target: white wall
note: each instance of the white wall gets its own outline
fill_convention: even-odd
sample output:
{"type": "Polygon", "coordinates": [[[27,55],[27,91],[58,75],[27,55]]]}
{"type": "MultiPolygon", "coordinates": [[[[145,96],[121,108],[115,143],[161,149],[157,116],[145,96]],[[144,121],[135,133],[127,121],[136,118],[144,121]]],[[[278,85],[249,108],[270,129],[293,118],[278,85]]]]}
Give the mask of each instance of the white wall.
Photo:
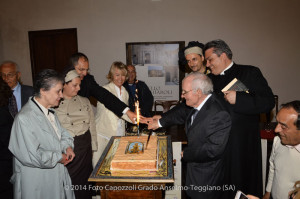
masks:
{"type": "Polygon", "coordinates": [[[300,98],[298,78],[300,73],[299,61],[300,29],[299,25],[300,13],[300,1],[294,0],[283,1],[279,0],[212,0],[208,1],[194,0],[163,0],[159,1],[143,0],[53,0],[49,1],[33,0],[0,0],[0,62],[6,60],[14,60],[21,66],[22,78],[25,84],[32,84],[28,36],[28,31],[67,28],[77,28],[79,51],[83,52],[89,56],[91,72],[100,84],[106,83],[105,77],[112,62],[118,60],[126,62],[125,42],[165,41],[187,41],[197,40],[204,43],[210,40],[220,38],[226,41],[230,46],[234,54],[234,61],[243,64],[251,64],[259,67],[268,81],[274,93],[279,95],[280,103],[300,98]]]}

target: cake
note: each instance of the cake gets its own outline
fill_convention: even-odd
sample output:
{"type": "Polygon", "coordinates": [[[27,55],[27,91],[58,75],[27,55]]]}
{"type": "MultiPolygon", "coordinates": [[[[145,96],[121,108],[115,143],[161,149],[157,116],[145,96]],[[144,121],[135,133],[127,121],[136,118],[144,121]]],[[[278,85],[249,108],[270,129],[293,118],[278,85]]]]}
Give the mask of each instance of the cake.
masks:
{"type": "Polygon", "coordinates": [[[151,136],[148,145],[146,149],[146,144],[148,136],[129,136],[127,137],[121,137],[117,150],[111,162],[110,168],[112,173],[122,171],[157,171],[157,136],[151,136]]]}

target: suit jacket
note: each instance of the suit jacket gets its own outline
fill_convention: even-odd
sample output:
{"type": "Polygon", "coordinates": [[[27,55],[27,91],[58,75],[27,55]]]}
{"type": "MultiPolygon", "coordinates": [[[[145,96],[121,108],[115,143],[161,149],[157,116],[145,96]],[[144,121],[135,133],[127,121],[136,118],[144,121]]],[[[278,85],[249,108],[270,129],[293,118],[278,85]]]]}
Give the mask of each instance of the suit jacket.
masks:
{"type": "Polygon", "coordinates": [[[102,87],[98,85],[93,76],[89,74],[87,74],[83,79],[81,82],[81,88],[79,92],[78,91],[78,95],[89,98],[91,96],[95,97],[99,102],[103,104],[110,110],[120,118],[123,114],[123,110],[127,107],[125,103],[121,102],[118,98],[102,87]]]}
{"type": "Polygon", "coordinates": [[[14,154],[14,173],[10,181],[14,184],[14,198],[31,199],[51,199],[55,198],[60,199],[71,198],[75,198],[74,193],[71,189],[71,180],[67,169],[63,164],[59,163],[62,158],[62,153],[65,152],[68,147],[74,147],[73,143],[73,139],[69,133],[63,128],[61,126],[56,115],[54,115],[58,133],[62,135],[60,140],[50,122],[36,104],[30,99],[27,104],[23,107],[14,120],[9,145],[9,150],[14,154]]]}
{"type": "Polygon", "coordinates": [[[22,107],[27,103],[29,98],[32,96],[33,96],[34,92],[34,90],[32,86],[22,85],[21,86],[21,107],[22,107]]]}
{"type": "MultiPolygon", "coordinates": [[[[154,99],[152,94],[150,90],[146,84],[145,83],[145,82],[138,80],[135,84],[138,91],[138,97],[140,108],[140,112],[142,116],[148,117],[152,116],[151,112],[153,104],[154,99]]],[[[134,112],[135,110],[135,102],[136,98],[130,91],[129,87],[128,82],[125,82],[123,86],[125,87],[129,95],[129,104],[130,110],[134,112]]]]}
{"type": "MultiPolygon", "coordinates": [[[[243,190],[243,192],[262,197],[262,174],[261,151],[261,143],[259,129],[259,113],[269,112],[274,106],[274,97],[272,91],[267,82],[258,68],[253,66],[233,64],[231,68],[225,71],[225,75],[216,75],[210,74],[208,75],[212,80],[214,87],[214,91],[216,92],[222,97],[224,96],[221,90],[231,81],[235,78],[239,79],[249,90],[249,93],[243,92],[236,92],[236,102],[233,106],[227,102],[226,103],[230,111],[232,122],[232,127],[228,144],[227,172],[226,173],[227,184],[235,185],[235,189],[243,190]]],[[[231,195],[227,198],[233,198],[235,193],[231,191],[231,195]]]]}
{"type": "Polygon", "coordinates": [[[213,94],[205,103],[198,113],[194,120],[192,125],[188,128],[188,122],[190,122],[187,118],[191,117],[191,109],[187,107],[186,108],[178,109],[177,114],[162,117],[160,120],[161,125],[165,127],[174,124],[180,124],[185,123],[185,127],[187,134],[188,144],[186,148],[184,149],[183,158],[187,163],[187,168],[186,185],[189,189],[187,192],[191,198],[197,198],[216,199],[221,197],[222,193],[222,189],[218,191],[200,191],[198,190],[208,186],[217,187],[223,185],[224,173],[224,156],[223,156],[227,143],[231,126],[231,121],[230,116],[225,106],[223,101],[213,94]]]}

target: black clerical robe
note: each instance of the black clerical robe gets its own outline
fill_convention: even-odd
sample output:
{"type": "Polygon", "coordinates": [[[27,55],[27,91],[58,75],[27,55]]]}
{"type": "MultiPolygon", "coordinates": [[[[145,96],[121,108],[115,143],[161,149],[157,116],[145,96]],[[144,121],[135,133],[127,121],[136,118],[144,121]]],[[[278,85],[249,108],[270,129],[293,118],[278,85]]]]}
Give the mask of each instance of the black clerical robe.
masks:
{"type": "Polygon", "coordinates": [[[236,97],[236,103],[233,105],[227,103],[228,108],[229,108],[232,121],[232,126],[228,143],[227,154],[226,174],[227,184],[230,185],[234,185],[236,191],[227,191],[228,196],[223,198],[234,198],[234,193],[238,190],[242,190],[243,192],[261,197],[262,195],[262,171],[261,148],[261,144],[259,128],[259,114],[262,113],[269,112],[275,105],[273,93],[266,80],[259,69],[253,66],[233,64],[231,68],[225,71],[225,75],[217,75],[209,74],[208,76],[212,79],[214,87],[214,91],[221,96],[224,96],[221,90],[231,81],[235,78],[239,80],[249,89],[249,93],[243,92],[237,92],[236,97]]]}

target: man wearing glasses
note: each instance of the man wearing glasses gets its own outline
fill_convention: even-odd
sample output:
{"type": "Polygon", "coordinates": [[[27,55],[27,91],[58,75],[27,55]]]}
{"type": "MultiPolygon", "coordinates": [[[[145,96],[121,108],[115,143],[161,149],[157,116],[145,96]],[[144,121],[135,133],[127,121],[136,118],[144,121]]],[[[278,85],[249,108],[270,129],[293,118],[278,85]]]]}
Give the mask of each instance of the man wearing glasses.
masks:
{"type": "Polygon", "coordinates": [[[182,90],[181,97],[185,99],[186,106],[181,106],[181,109],[177,109],[176,114],[170,114],[166,117],[163,117],[158,120],[154,120],[142,121],[148,123],[148,129],[156,129],[160,127],[167,127],[176,124],[185,124],[188,143],[181,155],[183,159],[187,164],[185,188],[187,194],[191,199],[208,198],[218,199],[222,198],[222,186],[224,182],[225,164],[224,155],[228,140],[231,127],[231,120],[224,101],[215,94],[213,92],[213,84],[209,77],[199,72],[194,72],[185,77],[182,82],[182,90]],[[205,187],[210,187],[210,190],[206,190],[205,187]]]}
{"type": "Polygon", "coordinates": [[[118,98],[102,87],[98,85],[93,76],[88,73],[89,69],[89,62],[88,57],[84,54],[79,52],[72,55],[69,60],[70,68],[66,69],[69,70],[75,69],[81,79],[80,92],[79,90],[78,95],[89,98],[91,96],[92,96],[105,105],[105,106],[119,117],[120,117],[124,114],[126,114],[130,118],[132,122],[135,122],[136,114],[135,114],[131,111],[129,109],[125,103],[121,102],[118,98]]]}
{"type": "Polygon", "coordinates": [[[33,95],[33,87],[21,84],[20,83],[21,73],[18,69],[18,65],[15,62],[11,61],[4,61],[0,66],[0,73],[2,78],[9,86],[13,91],[13,92],[17,106],[17,111],[19,112],[22,107],[26,104],[29,98],[29,97],[33,95]]]}

